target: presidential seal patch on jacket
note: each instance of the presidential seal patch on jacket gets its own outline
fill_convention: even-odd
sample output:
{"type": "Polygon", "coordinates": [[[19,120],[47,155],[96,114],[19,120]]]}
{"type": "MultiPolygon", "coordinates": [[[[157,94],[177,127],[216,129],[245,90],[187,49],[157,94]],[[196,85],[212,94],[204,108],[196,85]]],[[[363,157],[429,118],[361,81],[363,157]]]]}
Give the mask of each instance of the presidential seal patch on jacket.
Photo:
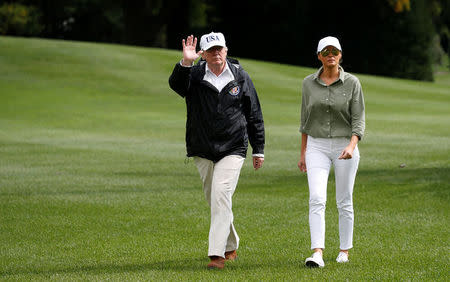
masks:
{"type": "Polygon", "coordinates": [[[229,94],[235,96],[239,94],[240,92],[240,87],[238,86],[237,86],[233,87],[233,88],[229,90],[229,94]]]}

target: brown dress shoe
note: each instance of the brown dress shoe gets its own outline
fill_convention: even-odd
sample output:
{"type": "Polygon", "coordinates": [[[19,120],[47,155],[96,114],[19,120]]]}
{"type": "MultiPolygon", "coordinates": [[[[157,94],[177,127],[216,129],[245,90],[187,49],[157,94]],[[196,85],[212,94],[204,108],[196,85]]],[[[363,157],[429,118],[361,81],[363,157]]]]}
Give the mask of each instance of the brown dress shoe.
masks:
{"type": "Polygon", "coordinates": [[[225,259],[221,257],[217,256],[211,256],[210,258],[211,260],[209,264],[207,266],[208,269],[223,269],[225,265],[225,259]]]}
{"type": "Polygon", "coordinates": [[[228,262],[228,260],[233,261],[237,259],[237,254],[236,250],[231,251],[225,252],[225,258],[228,262]]]}

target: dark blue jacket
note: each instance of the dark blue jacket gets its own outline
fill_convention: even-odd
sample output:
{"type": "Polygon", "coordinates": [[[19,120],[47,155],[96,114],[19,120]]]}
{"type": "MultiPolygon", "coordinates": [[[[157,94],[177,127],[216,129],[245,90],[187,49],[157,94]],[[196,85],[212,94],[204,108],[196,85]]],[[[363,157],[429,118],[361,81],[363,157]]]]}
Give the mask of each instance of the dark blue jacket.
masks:
{"type": "Polygon", "coordinates": [[[256,91],[250,77],[242,68],[237,60],[227,58],[228,65],[235,78],[223,88],[221,92],[208,82],[203,80],[205,73],[206,62],[202,60],[191,68],[184,67],[177,63],[169,80],[170,87],[178,94],[185,99],[187,108],[186,137],[187,157],[197,156],[216,162],[228,155],[239,155],[245,158],[249,140],[253,150],[253,154],[263,154],[265,141],[264,123],[260,105],[256,91]]]}

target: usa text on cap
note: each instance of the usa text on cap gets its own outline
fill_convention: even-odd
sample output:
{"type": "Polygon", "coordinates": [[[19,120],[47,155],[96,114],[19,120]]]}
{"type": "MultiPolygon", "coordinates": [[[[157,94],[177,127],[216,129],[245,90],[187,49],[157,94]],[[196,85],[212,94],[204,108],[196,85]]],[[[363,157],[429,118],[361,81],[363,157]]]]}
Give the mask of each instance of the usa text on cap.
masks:
{"type": "Polygon", "coordinates": [[[203,35],[201,38],[200,43],[200,48],[203,50],[207,50],[212,47],[215,46],[219,46],[226,47],[225,39],[223,34],[219,32],[215,33],[216,32],[211,32],[211,33],[203,35]]]}

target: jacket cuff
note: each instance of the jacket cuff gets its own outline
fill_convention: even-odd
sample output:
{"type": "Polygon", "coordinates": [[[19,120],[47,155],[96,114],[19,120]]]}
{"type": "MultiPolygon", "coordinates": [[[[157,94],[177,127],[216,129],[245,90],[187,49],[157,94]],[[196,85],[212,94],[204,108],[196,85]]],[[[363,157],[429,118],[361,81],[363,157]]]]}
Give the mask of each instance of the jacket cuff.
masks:
{"type": "Polygon", "coordinates": [[[252,154],[253,155],[263,155],[264,157],[264,145],[259,145],[261,146],[256,146],[251,149],[253,149],[252,154]]]}

